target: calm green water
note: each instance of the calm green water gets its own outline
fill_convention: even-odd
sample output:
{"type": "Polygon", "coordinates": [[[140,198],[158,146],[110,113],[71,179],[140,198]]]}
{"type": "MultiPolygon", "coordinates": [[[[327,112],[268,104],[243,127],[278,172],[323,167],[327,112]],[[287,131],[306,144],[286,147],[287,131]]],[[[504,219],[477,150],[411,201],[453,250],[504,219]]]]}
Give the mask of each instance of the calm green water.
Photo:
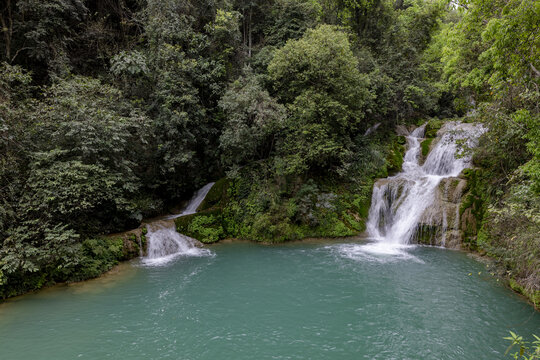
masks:
{"type": "Polygon", "coordinates": [[[18,298],[0,306],[0,359],[342,359],[502,359],[507,345],[503,338],[510,329],[523,334],[540,333],[540,314],[520,298],[485,274],[485,266],[459,252],[423,247],[409,249],[406,256],[368,256],[354,243],[319,243],[270,246],[238,243],[212,246],[213,256],[180,258],[162,267],[146,267],[137,262],[123,267],[119,273],[94,281],[67,287],[61,287],[18,298]]]}

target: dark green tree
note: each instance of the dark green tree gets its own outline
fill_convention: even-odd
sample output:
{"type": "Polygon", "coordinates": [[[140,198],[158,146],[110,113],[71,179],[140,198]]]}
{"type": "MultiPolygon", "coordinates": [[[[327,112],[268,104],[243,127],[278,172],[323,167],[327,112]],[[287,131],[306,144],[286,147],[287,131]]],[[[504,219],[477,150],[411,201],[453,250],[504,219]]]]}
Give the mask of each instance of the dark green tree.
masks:
{"type": "Polygon", "coordinates": [[[313,30],[308,30],[301,39],[289,42],[282,48],[277,51],[268,68],[269,75],[278,98],[289,107],[290,117],[287,123],[288,135],[281,145],[281,150],[287,158],[287,171],[302,172],[314,167],[320,169],[339,164],[342,156],[348,151],[353,137],[366,128],[366,115],[373,97],[369,90],[369,84],[367,76],[360,73],[358,69],[358,61],[352,53],[347,33],[338,27],[322,25],[313,30]]]}

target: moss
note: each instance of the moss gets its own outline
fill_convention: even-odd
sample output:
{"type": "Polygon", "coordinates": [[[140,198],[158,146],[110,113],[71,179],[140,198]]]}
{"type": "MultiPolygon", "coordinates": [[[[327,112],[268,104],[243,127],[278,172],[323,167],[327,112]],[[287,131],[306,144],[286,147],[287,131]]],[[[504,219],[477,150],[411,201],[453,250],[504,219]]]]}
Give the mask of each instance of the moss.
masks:
{"type": "Polygon", "coordinates": [[[176,228],[179,233],[185,234],[187,233],[189,224],[192,220],[198,214],[190,214],[192,215],[187,215],[179,217],[174,220],[176,227],[176,228]]]}
{"type": "Polygon", "coordinates": [[[428,155],[430,148],[430,146],[434,138],[427,138],[421,142],[421,148],[422,156],[425,157],[428,155]]]}
{"type": "Polygon", "coordinates": [[[136,235],[135,234],[131,234],[129,235],[128,235],[125,243],[122,239],[118,239],[123,242],[122,243],[123,254],[122,258],[126,260],[134,258],[140,255],[140,250],[139,241],[136,235]]]}
{"type": "Polygon", "coordinates": [[[435,138],[437,135],[438,130],[441,128],[444,123],[444,121],[436,119],[430,119],[426,124],[424,137],[427,138],[435,138]]]}
{"type": "Polygon", "coordinates": [[[484,187],[481,181],[480,171],[476,169],[466,169],[462,172],[462,176],[467,180],[467,184],[465,188],[466,193],[462,198],[459,211],[460,218],[462,221],[462,225],[463,239],[472,249],[476,249],[482,238],[480,236],[481,224],[483,223],[485,212],[484,199],[483,197],[484,187]]]}
{"type": "Polygon", "coordinates": [[[202,215],[194,217],[188,226],[188,232],[193,237],[204,243],[212,243],[222,239],[224,235],[224,231],[218,218],[212,215],[202,215]]]}
{"type": "Polygon", "coordinates": [[[428,225],[420,225],[416,230],[416,235],[415,233],[417,243],[427,245],[433,245],[437,234],[440,232],[440,227],[436,226],[428,225]]]}
{"type": "Polygon", "coordinates": [[[175,219],[176,228],[178,232],[185,235],[196,239],[204,243],[210,243],[218,241],[224,238],[226,233],[223,226],[223,221],[222,210],[218,208],[212,209],[180,217],[175,219]]]}
{"type": "Polygon", "coordinates": [[[389,150],[386,158],[387,164],[386,169],[387,174],[380,174],[385,176],[380,176],[383,177],[390,176],[402,170],[403,159],[405,151],[405,146],[402,145],[395,141],[389,150]]]}
{"type": "Polygon", "coordinates": [[[520,294],[524,296],[538,309],[540,309],[540,291],[536,290],[529,290],[524,286],[520,284],[519,280],[515,280],[517,279],[511,277],[508,281],[510,287],[515,291],[520,294]]]}
{"type": "Polygon", "coordinates": [[[215,182],[215,183],[209,191],[204,199],[199,206],[197,210],[202,211],[207,210],[214,207],[222,205],[226,202],[227,198],[228,189],[230,184],[230,180],[226,178],[222,178],[215,182]]]}

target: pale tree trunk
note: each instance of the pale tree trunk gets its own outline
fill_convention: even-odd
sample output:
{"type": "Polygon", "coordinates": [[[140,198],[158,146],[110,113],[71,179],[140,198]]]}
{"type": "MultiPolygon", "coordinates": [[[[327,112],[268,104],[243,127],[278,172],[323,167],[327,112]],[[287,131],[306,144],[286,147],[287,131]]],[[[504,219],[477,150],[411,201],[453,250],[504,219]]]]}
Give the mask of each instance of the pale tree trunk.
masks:
{"type": "Polygon", "coordinates": [[[249,29],[248,34],[249,32],[248,39],[248,55],[249,59],[251,57],[252,49],[252,8],[250,5],[249,20],[249,29]]]}

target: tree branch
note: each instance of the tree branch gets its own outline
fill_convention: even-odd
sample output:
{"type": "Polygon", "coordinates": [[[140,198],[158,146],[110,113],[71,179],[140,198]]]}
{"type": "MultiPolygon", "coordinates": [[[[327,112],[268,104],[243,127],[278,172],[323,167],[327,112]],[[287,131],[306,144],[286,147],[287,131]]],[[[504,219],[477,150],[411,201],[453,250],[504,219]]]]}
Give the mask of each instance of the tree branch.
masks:
{"type": "Polygon", "coordinates": [[[536,69],[532,63],[529,63],[530,66],[534,73],[535,73],[536,77],[540,77],[540,71],[536,69]]]}

